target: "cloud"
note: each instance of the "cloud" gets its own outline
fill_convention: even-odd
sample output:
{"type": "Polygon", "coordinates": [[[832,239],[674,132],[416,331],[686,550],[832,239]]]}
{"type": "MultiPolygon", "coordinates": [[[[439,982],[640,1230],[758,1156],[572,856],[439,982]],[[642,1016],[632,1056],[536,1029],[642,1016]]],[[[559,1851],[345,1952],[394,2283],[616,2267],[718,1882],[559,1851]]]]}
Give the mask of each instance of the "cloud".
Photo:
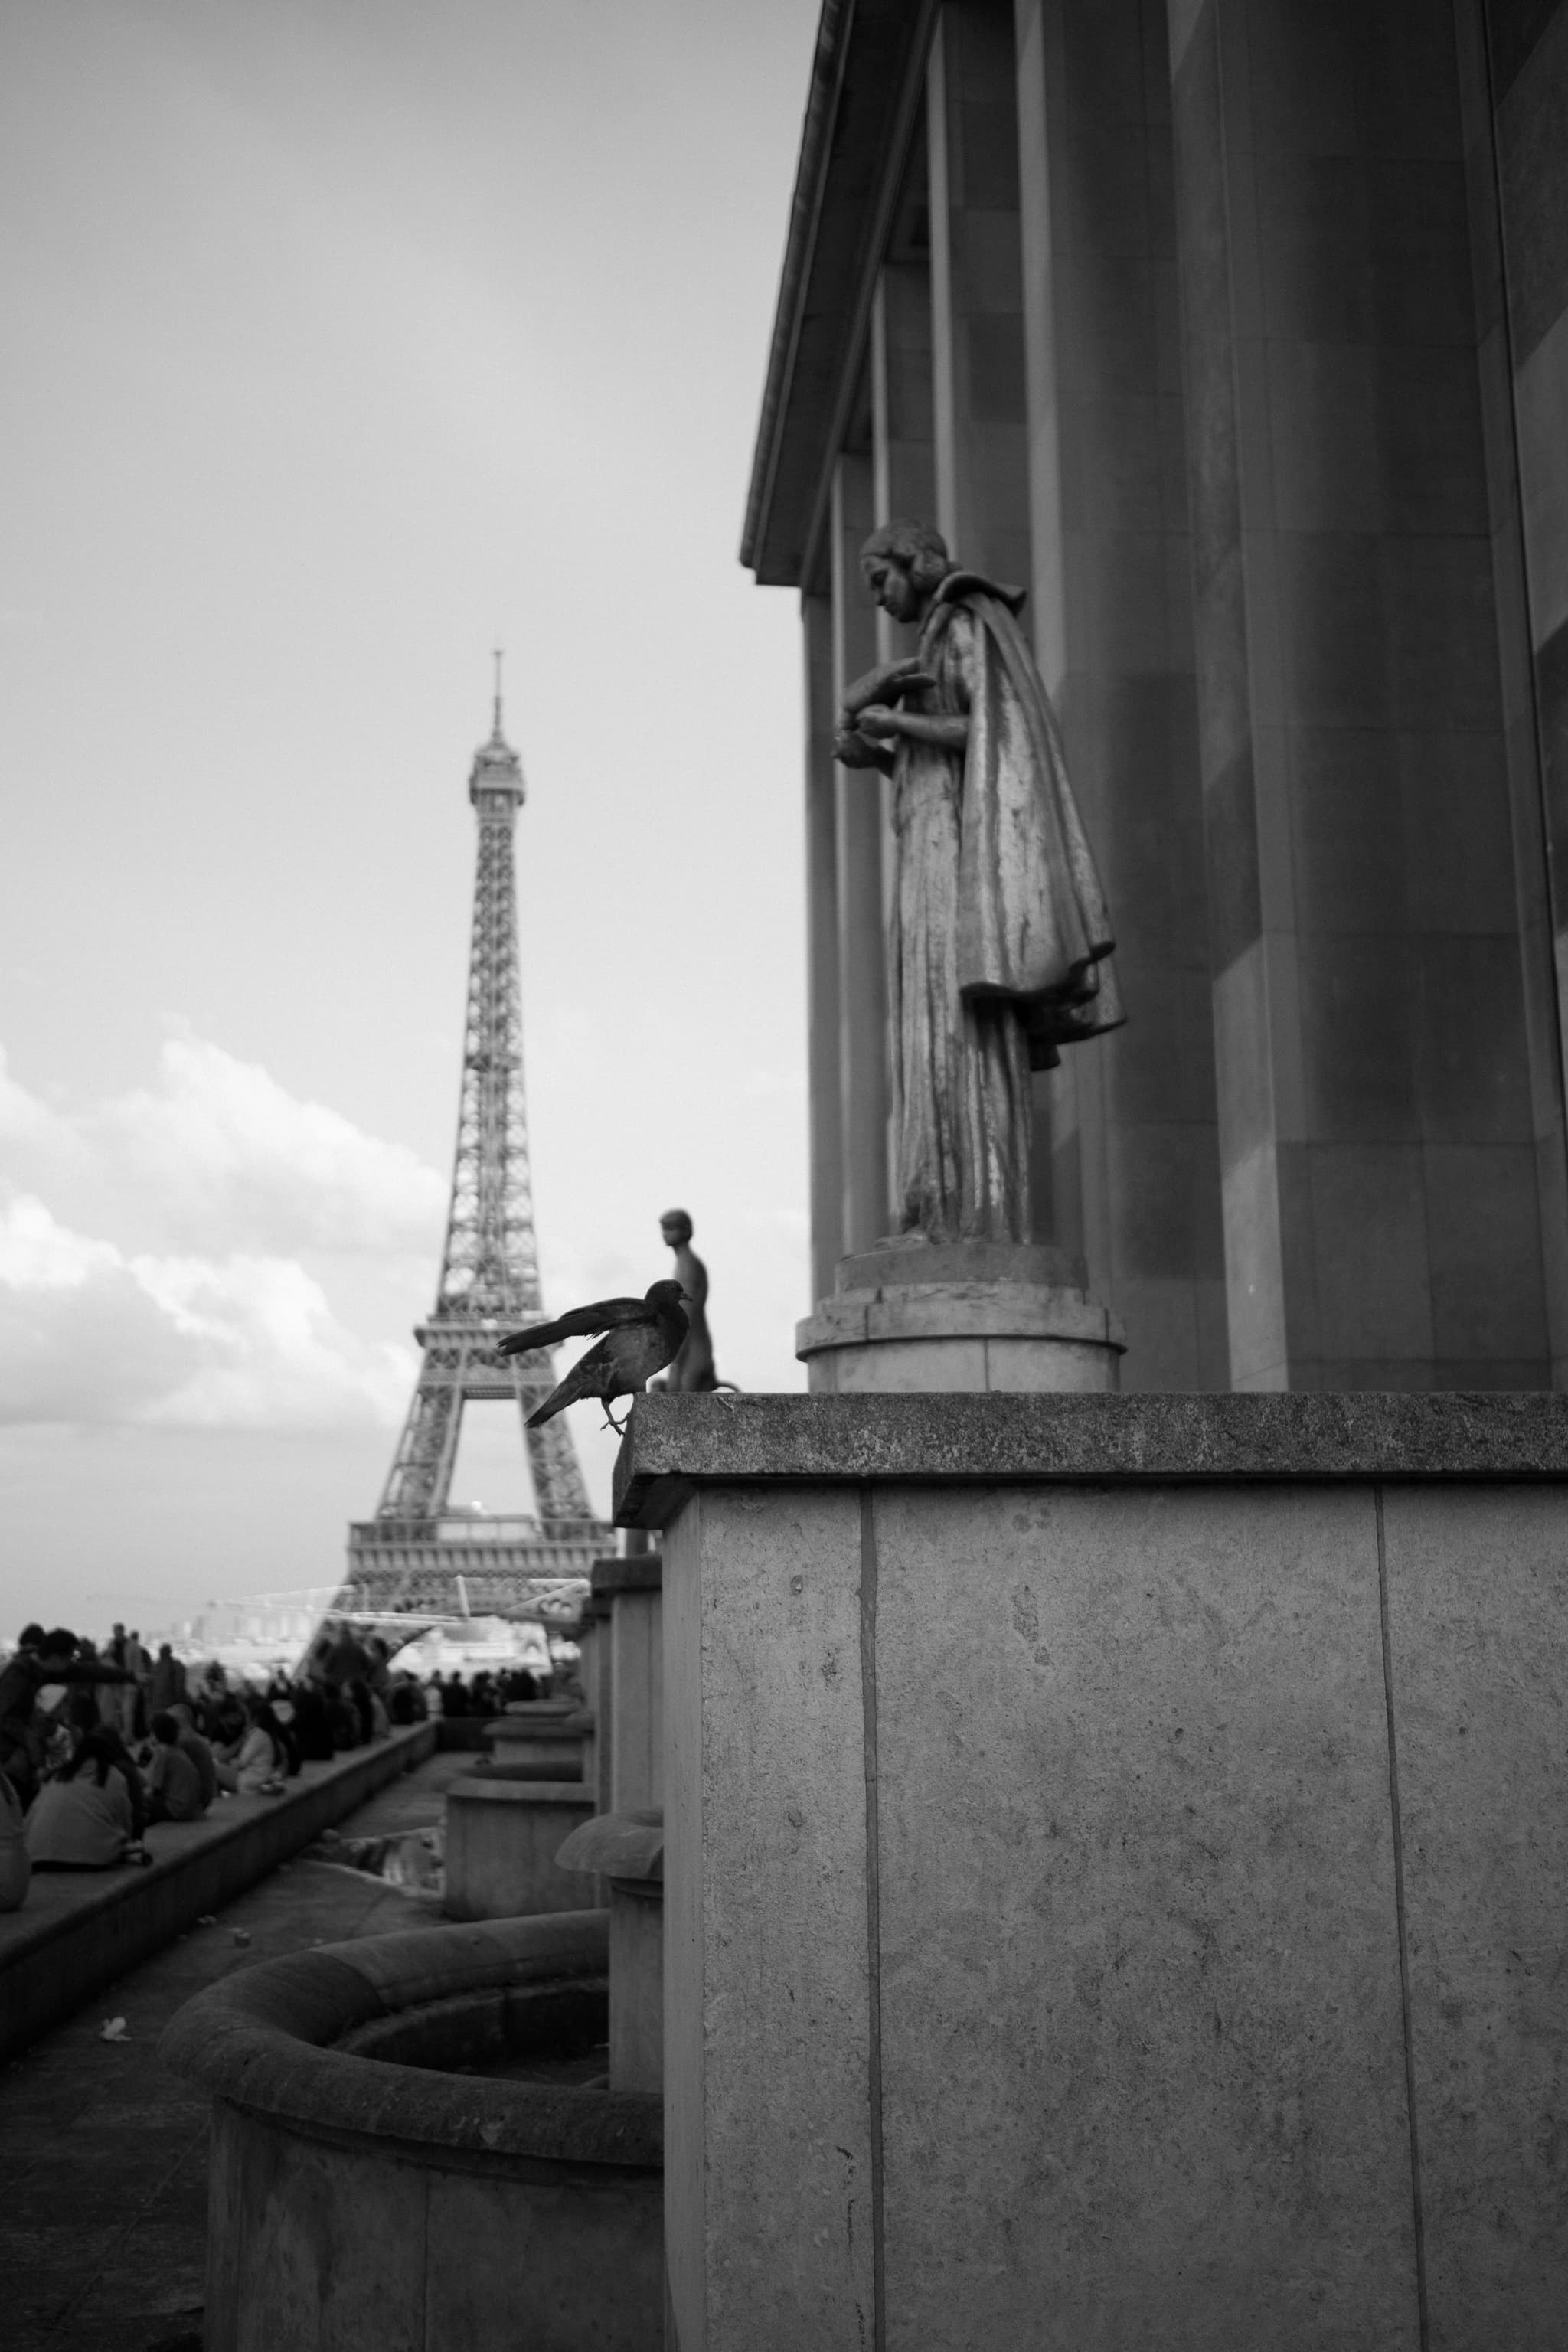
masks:
{"type": "Polygon", "coordinates": [[[405,1344],[363,1336],[335,1314],[313,1264],[324,1257],[353,1292],[347,1268],[363,1267],[374,1282],[413,1253],[434,1265],[446,1196],[442,1181],[407,1149],[364,1133],[339,1112],[293,1097],[263,1068],[185,1033],[164,1043],[153,1085],[74,1109],[56,1109],[0,1068],[0,1423],[306,1430],[395,1425],[406,1406],[417,1366],[405,1344]]]}
{"type": "Polygon", "coordinates": [[[412,1351],[394,1344],[365,1342],[337,1321],[319,1284],[293,1260],[238,1254],[221,1259],[125,1255],[112,1244],[77,1234],[58,1222],[41,1200],[23,1193],[0,1202],[0,1422],[133,1424],[238,1429],[323,1429],[395,1423],[407,1402],[416,1369],[412,1351]]]}
{"type": "Polygon", "coordinates": [[[447,1195],[442,1180],[406,1148],[364,1133],[339,1112],[293,1097],[265,1070],[193,1035],[165,1040],[155,1088],[130,1092],[81,1120],[84,1141],[107,1154],[132,1183],[155,1195],[163,1225],[190,1247],[269,1251],[437,1252],[447,1195]]]}
{"type": "Polygon", "coordinates": [[[0,1045],[0,1142],[65,1146],[69,1140],[69,1127],[40,1098],[33,1095],[10,1076],[5,1047],[0,1045]]]}

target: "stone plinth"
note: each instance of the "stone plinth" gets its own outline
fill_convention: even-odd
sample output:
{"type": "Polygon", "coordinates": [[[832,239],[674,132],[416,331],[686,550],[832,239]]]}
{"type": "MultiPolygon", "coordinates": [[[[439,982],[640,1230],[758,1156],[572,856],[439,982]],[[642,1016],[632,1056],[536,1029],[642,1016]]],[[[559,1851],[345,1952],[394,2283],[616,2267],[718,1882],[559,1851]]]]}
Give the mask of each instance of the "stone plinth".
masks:
{"type": "Polygon", "coordinates": [[[1080,1266],[1055,1247],[981,1243],[934,1244],[917,1240],[889,1243],[839,1261],[836,1292],[796,1328],[796,1349],[815,1393],[1104,1391],[1115,1390],[1124,1339],[1120,1325],[1087,1291],[1080,1266]]]}
{"type": "Polygon", "coordinates": [[[472,1776],[457,1779],[448,1787],[446,1804],[445,1911],[453,1919],[472,1920],[576,1910],[584,1904],[583,1882],[557,1866],[555,1856],[567,1835],[593,1812],[593,1796],[580,1782],[525,1780],[472,1776]]]}
{"type": "MultiPolygon", "coordinates": [[[[610,1605],[607,1600],[590,1592],[584,1601],[577,1631],[579,1648],[579,1674],[585,1710],[593,1717],[593,1727],[583,1743],[582,1775],[600,1811],[608,1810],[612,1701],[610,1643],[610,1605]]],[[[595,1568],[620,1563],[595,1561],[595,1568]]]]}
{"type": "Polygon", "coordinates": [[[663,2087],[663,1816],[659,1808],[602,1815],[572,1832],[556,1858],[563,1870],[609,1881],[610,1896],[609,2081],[612,2091],[657,2092],[663,2087]]]}
{"type": "Polygon", "coordinates": [[[658,1807],[662,1798],[662,1563],[657,1551],[596,1562],[591,1575],[594,1603],[608,1607],[607,1671],[612,1722],[601,1775],[602,1810],[620,1815],[658,1807]]]}
{"type": "Polygon", "coordinates": [[[485,1725],[489,1751],[494,1766],[509,1777],[556,1781],[582,1779],[585,1736],[591,1728],[581,1708],[554,1702],[535,1702],[513,1708],[485,1725]]]}
{"type": "Polygon", "coordinates": [[[667,1686],[666,2248],[679,2352],[858,2352],[862,2344],[1141,2347],[1494,2345],[1542,2352],[1561,2343],[1568,2256],[1557,2135],[1568,2098],[1568,1763],[1561,1731],[1568,1649],[1568,1399],[1497,1394],[653,1399],[637,1402],[616,1475],[620,1513],[664,1526],[667,1686]]]}

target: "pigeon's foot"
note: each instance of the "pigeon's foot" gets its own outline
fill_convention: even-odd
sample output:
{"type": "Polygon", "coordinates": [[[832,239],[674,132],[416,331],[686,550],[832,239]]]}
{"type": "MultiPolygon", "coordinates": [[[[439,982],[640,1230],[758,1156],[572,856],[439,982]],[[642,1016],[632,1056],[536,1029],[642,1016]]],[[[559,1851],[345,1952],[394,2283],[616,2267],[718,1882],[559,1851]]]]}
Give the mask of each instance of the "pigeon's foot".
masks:
{"type": "Polygon", "coordinates": [[[629,1417],[629,1409],[625,1418],[617,1422],[605,1402],[604,1409],[606,1424],[619,1436],[624,1436],[629,1417]]]}

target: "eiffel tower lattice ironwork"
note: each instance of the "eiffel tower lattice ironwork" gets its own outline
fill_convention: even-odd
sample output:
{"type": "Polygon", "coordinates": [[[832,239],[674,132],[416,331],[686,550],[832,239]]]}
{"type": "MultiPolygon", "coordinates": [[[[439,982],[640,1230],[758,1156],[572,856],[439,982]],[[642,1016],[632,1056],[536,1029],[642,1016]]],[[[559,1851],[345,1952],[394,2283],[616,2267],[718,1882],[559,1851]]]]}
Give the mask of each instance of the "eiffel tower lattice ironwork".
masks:
{"type": "Polygon", "coordinates": [[[467,1613],[498,1610],[573,1615],[595,1559],[615,1545],[612,1528],[593,1517],[574,1446],[563,1417],[524,1433],[538,1516],[534,1519],[453,1512],[449,1496],[465,1403],[483,1400],[512,1400],[525,1419],[556,1381],[550,1356],[542,1349],[510,1359],[498,1351],[506,1330],[542,1318],[525,1113],[514,863],[514,824],[525,793],[520,760],[503,736],[499,659],[492,735],[476,755],[468,785],[478,824],[478,865],[465,1031],[461,1099],[450,1205],[435,1310],[414,1334],[424,1353],[413,1400],[375,1518],[351,1527],[347,1605],[361,1612],[467,1613]]]}

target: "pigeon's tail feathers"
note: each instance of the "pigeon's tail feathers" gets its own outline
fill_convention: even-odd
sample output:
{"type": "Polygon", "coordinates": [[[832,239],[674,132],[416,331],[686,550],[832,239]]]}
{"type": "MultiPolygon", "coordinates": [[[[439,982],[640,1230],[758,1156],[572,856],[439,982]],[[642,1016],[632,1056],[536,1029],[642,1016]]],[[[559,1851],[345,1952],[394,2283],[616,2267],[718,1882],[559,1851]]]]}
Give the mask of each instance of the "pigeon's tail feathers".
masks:
{"type": "Polygon", "coordinates": [[[588,1393],[592,1393],[595,1358],[599,1350],[594,1349],[578,1361],[539,1407],[527,1417],[526,1427],[538,1427],[588,1393]]]}
{"type": "Polygon", "coordinates": [[[504,1355],[517,1355],[552,1345],[563,1336],[561,1323],[557,1321],[530,1327],[510,1334],[499,1342],[499,1352],[504,1355]]]}

